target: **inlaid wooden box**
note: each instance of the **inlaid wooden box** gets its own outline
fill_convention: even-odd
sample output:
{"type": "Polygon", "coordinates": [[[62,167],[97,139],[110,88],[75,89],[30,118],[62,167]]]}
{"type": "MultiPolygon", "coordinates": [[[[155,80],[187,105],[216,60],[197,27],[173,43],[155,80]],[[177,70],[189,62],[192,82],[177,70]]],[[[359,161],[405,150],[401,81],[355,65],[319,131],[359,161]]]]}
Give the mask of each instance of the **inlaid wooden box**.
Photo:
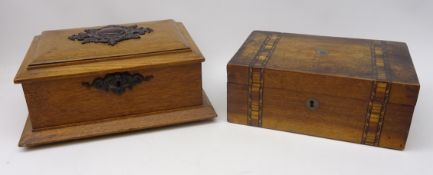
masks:
{"type": "Polygon", "coordinates": [[[315,36],[261,31],[254,31],[248,38],[236,54],[227,65],[228,81],[228,122],[304,134],[400,150],[404,149],[420,87],[416,73],[406,44],[399,42],[315,36]]]}
{"type": "Polygon", "coordinates": [[[21,66],[15,78],[15,83],[21,83],[23,88],[29,112],[29,117],[25,126],[19,145],[27,147],[56,142],[149,128],[214,118],[216,114],[202,89],[201,64],[204,58],[184,27],[181,23],[170,20],[121,25],[113,25],[98,27],[46,31],[35,37],[21,66]]]}

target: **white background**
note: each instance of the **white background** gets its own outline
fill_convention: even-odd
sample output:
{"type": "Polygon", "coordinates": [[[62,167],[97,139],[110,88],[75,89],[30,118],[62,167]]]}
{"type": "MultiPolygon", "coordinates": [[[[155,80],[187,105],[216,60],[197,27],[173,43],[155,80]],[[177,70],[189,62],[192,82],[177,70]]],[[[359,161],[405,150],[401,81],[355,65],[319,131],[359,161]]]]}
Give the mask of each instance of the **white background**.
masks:
{"type": "Polygon", "coordinates": [[[115,175],[128,174],[217,174],[380,174],[433,174],[433,100],[432,62],[433,56],[433,2],[427,0],[351,1],[347,0],[333,1],[236,1],[232,0],[207,2],[203,0],[189,1],[145,0],[127,1],[95,1],[77,0],[67,1],[51,0],[37,1],[1,0],[0,5],[0,175],[21,174],[69,174],[73,175],[88,174],[111,174],[115,175]],[[171,127],[52,145],[35,149],[25,149],[16,147],[27,115],[27,109],[21,86],[13,84],[13,79],[33,36],[44,30],[126,23],[164,19],[170,18],[183,22],[207,59],[203,66],[203,77],[204,87],[219,116],[213,121],[171,127]],[[225,66],[252,30],[267,30],[296,33],[402,41],[407,42],[421,83],[421,88],[405,152],[397,151],[289,133],[232,124],[226,122],[226,71],[225,66]]]}

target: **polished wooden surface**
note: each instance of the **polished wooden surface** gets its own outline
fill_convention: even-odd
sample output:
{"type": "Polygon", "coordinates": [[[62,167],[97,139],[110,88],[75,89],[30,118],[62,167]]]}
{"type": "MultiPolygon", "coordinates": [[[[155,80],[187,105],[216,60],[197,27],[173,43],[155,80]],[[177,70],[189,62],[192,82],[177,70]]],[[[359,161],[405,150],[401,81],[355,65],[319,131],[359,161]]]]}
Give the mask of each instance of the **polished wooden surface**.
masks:
{"type": "Polygon", "coordinates": [[[41,66],[57,66],[67,64],[77,64],[87,60],[88,61],[105,61],[110,58],[121,59],[127,56],[139,57],[136,55],[145,56],[152,54],[163,54],[167,52],[185,51],[186,52],[191,51],[188,42],[178,28],[176,22],[172,20],[166,20],[162,21],[147,22],[132,24],[125,24],[121,26],[137,25],[138,27],[151,28],[153,32],[141,35],[139,39],[131,39],[117,43],[115,46],[107,46],[107,44],[95,43],[90,43],[82,44],[78,41],[72,41],[67,38],[70,36],[82,32],[86,29],[94,29],[99,27],[90,27],[74,29],[58,30],[44,31],[40,36],[36,52],[33,55],[34,58],[29,65],[30,68],[41,66]]]}
{"type": "Polygon", "coordinates": [[[323,137],[396,149],[403,149],[406,142],[414,107],[416,103],[419,89],[419,82],[408,51],[406,44],[398,42],[340,38],[270,32],[254,31],[227,66],[228,78],[228,121],[230,122],[323,137]],[[316,99],[319,103],[319,107],[313,110],[309,109],[305,103],[310,99],[316,99]],[[382,86],[381,82],[390,86],[388,94],[384,90],[374,88],[378,83],[382,86]],[[377,97],[378,101],[374,102],[377,97]]]}
{"type": "Polygon", "coordinates": [[[79,125],[49,129],[50,130],[32,131],[32,124],[28,118],[19,143],[19,146],[24,147],[32,147],[56,142],[60,142],[80,139],[98,136],[127,132],[170,125],[211,119],[217,116],[205,93],[203,92],[203,100],[202,105],[180,108],[158,112],[133,115],[90,123],[79,125]]]}
{"type": "MultiPolygon", "coordinates": [[[[61,78],[68,77],[91,75],[97,72],[104,73],[108,70],[115,71],[119,71],[163,67],[173,65],[196,63],[204,62],[204,58],[188,33],[182,23],[176,22],[173,30],[177,30],[180,36],[172,36],[182,38],[183,42],[174,42],[180,44],[185,44],[187,49],[176,49],[168,51],[167,50],[159,53],[154,53],[150,51],[145,51],[145,54],[127,54],[127,50],[118,50],[119,54],[126,54],[122,56],[110,55],[101,55],[97,57],[91,57],[84,59],[79,59],[80,54],[72,55],[75,61],[69,62],[63,59],[64,55],[60,54],[55,56],[60,60],[53,66],[47,63],[47,66],[43,66],[36,68],[28,69],[30,64],[37,58],[35,54],[39,52],[39,42],[44,35],[36,36],[31,45],[20,68],[15,77],[14,82],[19,83],[26,81],[61,78]]],[[[97,44],[93,43],[83,44],[62,37],[66,47],[79,47],[83,50],[89,51],[87,54],[103,53],[114,48],[128,46],[137,50],[142,49],[143,45],[136,45],[141,40],[129,40],[121,42],[114,46],[99,43],[97,44]],[[97,49],[90,52],[88,47],[97,49]]],[[[141,36],[143,40],[152,40],[154,47],[163,49],[167,47],[159,37],[155,37],[156,30],[148,36],[146,35],[141,36]]],[[[75,31],[66,30],[67,34],[71,34],[75,31]]],[[[171,34],[166,31],[166,35],[171,34]]],[[[70,54],[76,54],[76,51],[70,54]]],[[[59,40],[62,38],[55,38],[59,40]]],[[[167,23],[165,20],[163,23],[167,23]]]]}
{"type": "MultiPolygon", "coordinates": [[[[277,70],[290,71],[329,75],[361,79],[376,80],[375,75],[372,69],[371,46],[372,42],[380,42],[377,40],[355,39],[332,37],[323,37],[319,36],[295,34],[272,32],[253,31],[250,35],[236,56],[230,61],[229,65],[247,66],[253,58],[257,51],[262,45],[267,36],[271,34],[282,35],[271,58],[265,68],[277,70]]],[[[417,85],[419,84],[417,76],[408,51],[407,45],[401,42],[385,41],[380,41],[386,44],[389,67],[387,71],[393,75],[392,79],[394,83],[410,84],[417,85]],[[404,70],[404,74],[400,71],[404,70]]],[[[230,81],[243,81],[234,79],[230,81]]]]}
{"type": "Polygon", "coordinates": [[[183,24],[172,20],[137,23],[138,26],[151,27],[154,31],[149,34],[142,35],[140,39],[135,39],[123,41],[113,46],[101,43],[82,44],[77,41],[70,41],[67,37],[84,29],[69,29],[43,32],[40,36],[35,37],[15,78],[15,82],[22,84],[29,112],[29,118],[26,127],[24,136],[20,145],[27,146],[112,133],[179,123],[210,118],[216,115],[206,98],[202,94],[201,63],[204,59],[198,48],[194,43],[183,24]],[[121,72],[151,76],[152,79],[140,83],[120,94],[91,87],[86,87],[82,83],[90,83],[107,75],[121,72]],[[95,129],[86,134],[80,126],[97,127],[103,127],[103,130],[95,129]],[[133,121],[140,123],[126,122],[122,118],[142,117],[133,121]],[[115,122],[108,124],[99,124],[108,120],[115,122]],[[153,120],[151,115],[158,118],[153,120]],[[118,123],[119,127],[112,127],[118,123]]]}
{"type": "Polygon", "coordinates": [[[193,64],[174,66],[170,66],[163,68],[148,69],[132,71],[128,72],[135,73],[139,73],[145,76],[154,76],[151,80],[142,82],[131,89],[127,89],[123,94],[119,95],[112,92],[83,86],[81,82],[91,82],[97,78],[104,77],[105,74],[95,74],[90,76],[53,80],[26,82],[22,84],[28,106],[30,118],[32,122],[33,129],[39,129],[69,125],[75,125],[80,123],[127,115],[137,114],[155,111],[159,111],[182,107],[198,105],[202,104],[201,90],[202,92],[201,79],[201,63],[195,63],[193,64]]]}

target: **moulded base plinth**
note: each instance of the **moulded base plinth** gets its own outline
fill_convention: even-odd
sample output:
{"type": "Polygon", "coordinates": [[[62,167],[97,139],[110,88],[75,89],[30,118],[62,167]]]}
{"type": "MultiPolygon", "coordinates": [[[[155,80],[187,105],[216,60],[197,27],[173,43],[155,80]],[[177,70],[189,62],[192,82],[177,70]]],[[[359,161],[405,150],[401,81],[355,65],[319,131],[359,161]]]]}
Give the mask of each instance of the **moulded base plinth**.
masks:
{"type": "Polygon", "coordinates": [[[48,129],[37,131],[33,131],[30,119],[27,119],[19,144],[20,147],[30,147],[47,144],[72,140],[88,138],[98,136],[113,134],[132,131],[165,126],[209,119],[216,117],[217,115],[203,90],[203,104],[199,106],[195,106],[175,109],[161,112],[149,113],[144,114],[127,116],[101,121],[79,125],[48,129]]]}

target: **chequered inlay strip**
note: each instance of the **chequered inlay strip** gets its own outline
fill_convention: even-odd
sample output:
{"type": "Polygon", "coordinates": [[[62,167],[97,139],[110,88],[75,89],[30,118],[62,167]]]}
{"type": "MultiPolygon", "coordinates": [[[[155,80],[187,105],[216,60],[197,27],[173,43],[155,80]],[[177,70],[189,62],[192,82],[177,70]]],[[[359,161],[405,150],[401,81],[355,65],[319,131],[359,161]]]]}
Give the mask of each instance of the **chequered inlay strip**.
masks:
{"type": "Polygon", "coordinates": [[[270,58],[280,38],[280,34],[274,33],[269,34],[258,51],[255,56],[251,61],[249,65],[249,79],[248,83],[249,87],[248,106],[247,121],[248,125],[257,126],[262,126],[262,120],[263,98],[263,85],[264,69],[270,58]]]}
{"type": "Polygon", "coordinates": [[[373,71],[376,76],[376,81],[374,81],[372,87],[370,100],[367,113],[366,121],[362,138],[361,143],[364,144],[378,146],[383,123],[383,119],[385,114],[386,108],[386,104],[388,103],[391,87],[391,83],[387,81],[389,81],[389,77],[386,72],[385,61],[385,55],[383,49],[383,44],[380,42],[373,42],[371,46],[371,52],[373,64],[373,71]]]}

